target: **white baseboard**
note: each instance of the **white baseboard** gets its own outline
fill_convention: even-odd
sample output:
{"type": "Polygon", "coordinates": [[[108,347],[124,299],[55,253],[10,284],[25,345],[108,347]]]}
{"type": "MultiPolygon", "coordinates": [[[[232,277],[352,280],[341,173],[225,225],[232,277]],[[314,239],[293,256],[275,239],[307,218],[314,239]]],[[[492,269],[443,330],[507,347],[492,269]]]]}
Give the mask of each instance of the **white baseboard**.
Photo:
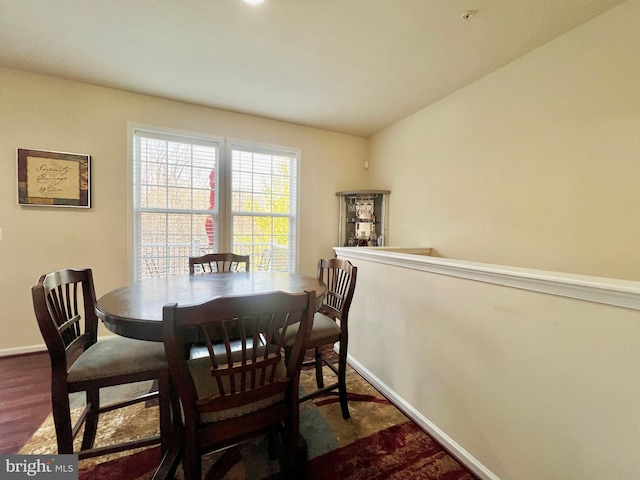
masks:
{"type": "Polygon", "coordinates": [[[416,410],[408,403],[351,356],[347,355],[349,364],[361,375],[387,398],[406,415],[423,429],[455,458],[469,470],[482,480],[501,480],[435,425],[416,410]]]}
{"type": "Polygon", "coordinates": [[[20,347],[5,349],[0,350],[0,357],[12,356],[31,353],[42,352],[47,352],[46,345],[42,344],[41,345],[37,345],[24,347],[20,347]]]}

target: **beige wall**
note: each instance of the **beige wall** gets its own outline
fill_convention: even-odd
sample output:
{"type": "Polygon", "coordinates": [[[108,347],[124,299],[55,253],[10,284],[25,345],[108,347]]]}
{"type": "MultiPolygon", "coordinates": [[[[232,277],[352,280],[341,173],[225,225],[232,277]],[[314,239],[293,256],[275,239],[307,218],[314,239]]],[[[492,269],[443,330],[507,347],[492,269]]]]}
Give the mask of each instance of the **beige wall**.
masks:
{"type": "MultiPolygon", "coordinates": [[[[456,277],[462,270],[475,276],[487,266],[465,262],[452,263],[448,275],[422,271],[419,259],[414,266],[403,257],[395,266],[386,258],[365,259],[354,249],[342,248],[337,253],[358,266],[358,283],[350,311],[348,352],[356,368],[364,367],[371,381],[484,480],[506,480],[636,480],[640,477],[639,430],[640,396],[638,349],[640,314],[636,298],[634,310],[568,297],[565,288],[575,278],[558,273],[554,295],[489,282],[456,277]]],[[[520,277],[529,277],[533,287],[539,272],[520,269],[510,272],[520,277]]],[[[639,295],[640,282],[619,282],[639,295]]],[[[598,285],[598,278],[584,277],[580,280],[598,285]]]]}
{"type": "Polygon", "coordinates": [[[632,280],[640,280],[640,185],[640,27],[640,1],[634,0],[625,3],[378,134],[369,140],[370,186],[390,189],[389,245],[431,246],[441,257],[632,280]]]}
{"type": "MultiPolygon", "coordinates": [[[[638,281],[640,277],[640,33],[640,0],[630,0],[369,139],[370,186],[390,189],[389,236],[390,245],[432,247],[445,258],[638,281]]],[[[638,311],[356,260],[359,283],[351,310],[349,354],[413,409],[486,470],[480,478],[523,479],[637,479],[640,471],[637,453],[639,392],[635,357],[640,317],[638,311]]]]}
{"type": "Polygon", "coordinates": [[[362,166],[366,155],[365,139],[249,116],[4,69],[0,69],[0,226],[2,233],[0,244],[0,328],[0,353],[9,353],[43,343],[33,315],[30,289],[42,273],[65,267],[93,267],[98,295],[128,282],[127,155],[127,123],[132,122],[299,148],[301,152],[301,207],[300,273],[315,274],[317,258],[331,255],[337,238],[338,202],[335,192],[364,186],[366,174],[362,166]],[[75,209],[27,207],[17,205],[16,148],[25,148],[90,154],[92,158],[92,209],[75,209]]]}

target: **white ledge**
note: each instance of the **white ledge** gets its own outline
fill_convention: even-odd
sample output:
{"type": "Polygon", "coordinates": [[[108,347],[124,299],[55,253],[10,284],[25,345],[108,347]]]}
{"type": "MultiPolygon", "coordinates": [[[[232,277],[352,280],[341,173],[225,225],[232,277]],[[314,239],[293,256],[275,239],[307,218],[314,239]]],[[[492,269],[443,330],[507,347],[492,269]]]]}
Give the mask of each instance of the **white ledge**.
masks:
{"type": "Polygon", "coordinates": [[[480,263],[430,256],[431,248],[377,247],[334,247],[336,254],[340,257],[359,259],[405,268],[467,279],[544,293],[632,309],[640,311],[640,282],[570,274],[480,263]]]}

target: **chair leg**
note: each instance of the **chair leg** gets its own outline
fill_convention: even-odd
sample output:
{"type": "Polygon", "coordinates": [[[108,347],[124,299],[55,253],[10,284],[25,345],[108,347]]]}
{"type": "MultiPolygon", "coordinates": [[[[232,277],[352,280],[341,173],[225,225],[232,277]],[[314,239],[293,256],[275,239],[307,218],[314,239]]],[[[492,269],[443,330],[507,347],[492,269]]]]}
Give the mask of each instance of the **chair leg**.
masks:
{"type": "Polygon", "coordinates": [[[318,389],[324,388],[324,379],[322,370],[323,364],[320,348],[315,348],[315,365],[316,381],[318,389]]]}
{"type": "Polygon", "coordinates": [[[344,419],[349,419],[350,415],[348,406],[346,382],[347,352],[347,338],[342,338],[340,342],[339,351],[338,380],[339,396],[342,413],[344,419]]]}
{"type": "Polygon", "coordinates": [[[62,395],[58,395],[54,392],[52,392],[52,411],[54,420],[56,435],[58,450],[58,454],[73,454],[73,427],[71,421],[70,408],[68,398],[68,394],[65,389],[62,393],[62,395]]]}
{"type": "Polygon", "coordinates": [[[158,378],[159,394],[160,419],[161,449],[163,456],[161,462],[152,480],[174,478],[176,470],[180,462],[183,450],[182,438],[184,429],[181,414],[181,404],[177,393],[171,380],[168,369],[159,374],[158,378]]]}
{"type": "Polygon", "coordinates": [[[184,479],[202,479],[202,472],[201,457],[196,445],[195,436],[195,432],[185,432],[183,457],[182,460],[184,479]]]}
{"type": "Polygon", "coordinates": [[[274,427],[267,433],[268,456],[269,460],[273,461],[277,459],[278,442],[278,430],[274,427]]]}
{"type": "Polygon", "coordinates": [[[166,452],[171,442],[172,410],[172,400],[170,391],[171,387],[168,370],[167,370],[160,373],[158,377],[159,405],[160,430],[161,440],[161,449],[163,456],[166,452]]]}
{"type": "Polygon", "coordinates": [[[82,441],[81,450],[85,450],[93,448],[97,431],[98,421],[98,415],[100,404],[100,395],[98,387],[87,391],[86,392],[86,397],[87,405],[91,405],[85,421],[83,440],[82,441]]]}
{"type": "Polygon", "coordinates": [[[305,471],[307,452],[306,442],[303,437],[299,434],[299,428],[294,427],[291,422],[287,421],[282,432],[283,448],[283,452],[280,464],[282,475],[284,479],[302,479],[306,478],[305,471]]]}
{"type": "Polygon", "coordinates": [[[286,345],[284,350],[285,352],[285,365],[288,365],[289,363],[290,358],[292,350],[292,347],[286,347],[286,345]]]}

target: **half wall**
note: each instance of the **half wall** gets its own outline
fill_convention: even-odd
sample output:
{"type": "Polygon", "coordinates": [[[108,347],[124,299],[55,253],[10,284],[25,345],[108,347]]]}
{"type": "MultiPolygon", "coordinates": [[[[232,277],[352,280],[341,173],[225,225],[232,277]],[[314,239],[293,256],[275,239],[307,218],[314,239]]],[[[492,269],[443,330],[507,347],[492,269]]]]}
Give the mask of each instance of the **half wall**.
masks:
{"type": "Polygon", "coordinates": [[[481,264],[394,251],[387,248],[335,248],[338,257],[347,259],[359,267],[358,283],[350,313],[349,355],[351,364],[479,476],[488,479],[637,479],[640,475],[640,457],[636,454],[640,439],[640,363],[638,359],[638,340],[640,336],[640,283],[481,264]]]}

